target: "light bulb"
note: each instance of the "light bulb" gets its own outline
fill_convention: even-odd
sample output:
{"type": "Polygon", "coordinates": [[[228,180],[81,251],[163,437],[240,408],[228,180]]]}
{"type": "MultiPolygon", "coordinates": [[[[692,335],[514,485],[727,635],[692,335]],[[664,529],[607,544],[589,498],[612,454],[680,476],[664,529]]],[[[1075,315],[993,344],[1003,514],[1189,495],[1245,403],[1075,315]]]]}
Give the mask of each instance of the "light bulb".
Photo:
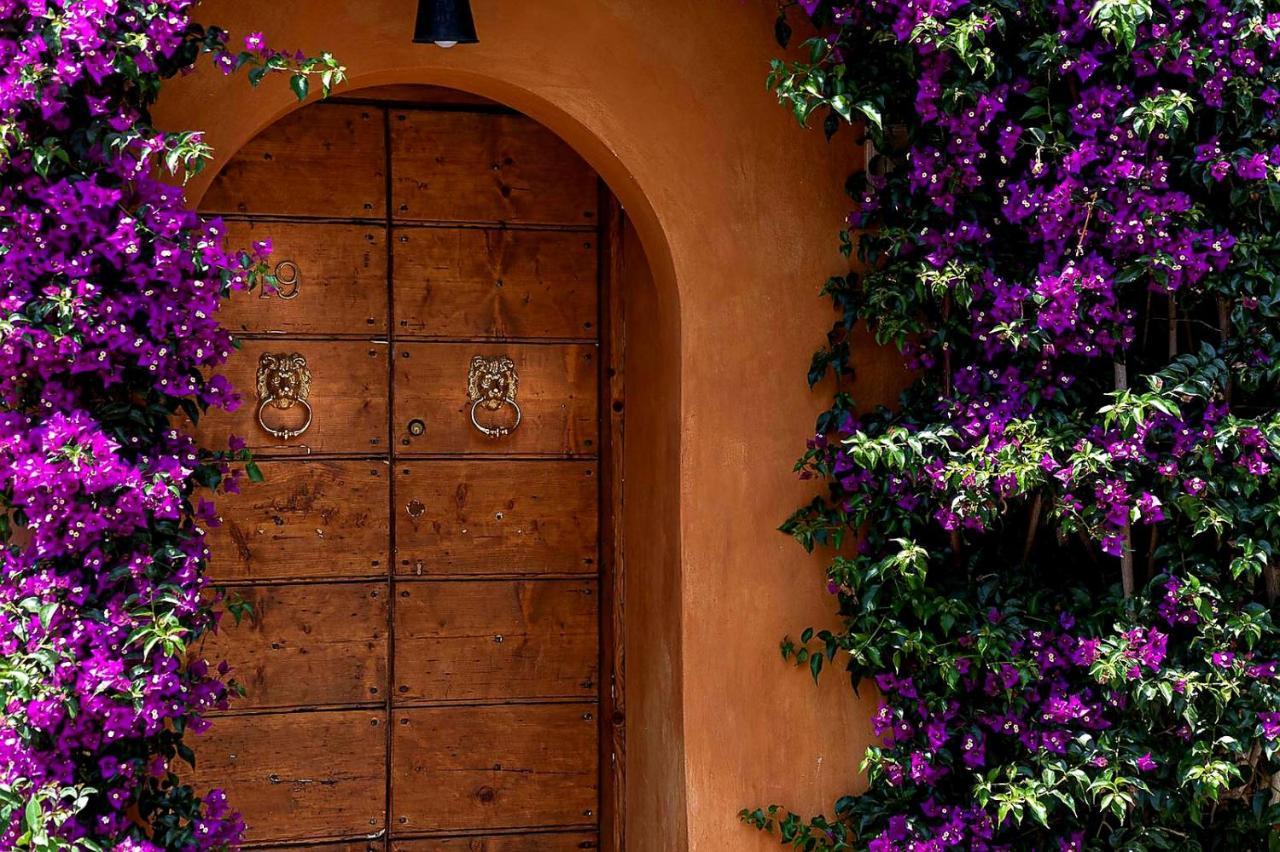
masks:
{"type": "Polygon", "coordinates": [[[459,43],[456,41],[436,41],[435,44],[439,47],[447,49],[455,46],[459,43]]]}

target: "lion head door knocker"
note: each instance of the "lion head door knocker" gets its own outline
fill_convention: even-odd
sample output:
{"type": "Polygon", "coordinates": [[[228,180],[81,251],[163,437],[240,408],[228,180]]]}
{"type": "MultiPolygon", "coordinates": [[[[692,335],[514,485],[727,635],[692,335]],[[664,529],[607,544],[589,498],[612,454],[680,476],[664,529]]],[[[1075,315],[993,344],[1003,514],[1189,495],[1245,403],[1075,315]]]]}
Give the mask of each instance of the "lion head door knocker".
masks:
{"type": "Polygon", "coordinates": [[[490,438],[497,438],[509,435],[521,424],[522,410],[516,400],[519,380],[514,362],[506,356],[488,358],[477,355],[471,361],[468,376],[468,396],[471,401],[471,421],[476,429],[490,438]],[[509,425],[482,425],[478,418],[479,411],[497,412],[505,406],[510,406],[514,412],[514,422],[509,425]]]}
{"type": "Polygon", "coordinates": [[[259,401],[257,412],[258,422],[262,429],[276,439],[287,440],[301,436],[311,426],[313,413],[308,400],[311,382],[311,376],[305,357],[298,353],[263,353],[260,357],[257,375],[257,394],[259,401]],[[305,410],[305,417],[301,425],[293,427],[273,426],[268,424],[264,417],[270,409],[286,411],[299,406],[305,410]]]}

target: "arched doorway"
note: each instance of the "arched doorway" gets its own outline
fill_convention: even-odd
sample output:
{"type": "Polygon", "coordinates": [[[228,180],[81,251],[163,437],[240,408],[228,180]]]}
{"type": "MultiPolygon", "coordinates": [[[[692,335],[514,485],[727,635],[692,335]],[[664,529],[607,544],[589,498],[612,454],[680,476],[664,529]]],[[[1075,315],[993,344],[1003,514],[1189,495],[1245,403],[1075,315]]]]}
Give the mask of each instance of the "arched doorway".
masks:
{"type": "MultiPolygon", "coordinates": [[[[510,2],[472,0],[482,42],[448,50],[411,43],[414,3],[403,0],[279,3],[203,0],[200,17],[238,36],[260,30],[282,47],[332,51],[350,70],[348,89],[421,82],[478,93],[529,114],[564,139],[603,177],[626,209],[653,269],[653,280],[626,287],[627,343],[624,531],[626,536],[626,839],[633,850],[768,849],[769,840],[741,827],[738,809],[776,800],[815,814],[846,792],[872,734],[873,699],[850,701],[847,685],[832,677],[814,694],[778,670],[777,641],[802,626],[828,622],[832,602],[819,578],[824,557],[806,558],[775,531],[779,521],[812,496],[812,486],[789,475],[801,438],[811,430],[825,395],[811,394],[802,378],[830,320],[828,303],[813,296],[817,284],[848,269],[833,246],[849,210],[839,185],[862,159],[854,145],[829,145],[820,132],[801,133],[759,81],[778,50],[772,33],[777,3],[709,4],[683,0],[510,2]]],[[[256,89],[207,65],[167,85],[153,112],[162,128],[202,130],[222,163],[272,122],[300,108],[284,80],[272,78],[256,89]]],[[[896,367],[881,360],[861,365],[859,381],[875,383],[873,400],[891,401],[896,367]]],[[[210,169],[187,184],[188,197],[198,204],[218,170],[210,169]]]]}
{"type": "Polygon", "coordinates": [[[591,168],[546,128],[495,103],[448,90],[394,87],[360,91],[297,111],[260,134],[227,164],[204,197],[202,210],[224,217],[233,246],[271,237],[278,292],[239,294],[224,319],[244,343],[227,371],[246,401],[235,414],[211,416],[198,427],[210,447],[239,434],[260,459],[267,480],[219,506],[224,523],[211,536],[213,576],[252,606],[252,614],[214,640],[207,656],[230,660],[247,694],[198,744],[201,779],[224,788],[246,816],[251,845],[339,844],[344,848],[449,849],[477,842],[513,849],[561,850],[616,845],[620,788],[620,575],[615,569],[621,418],[620,276],[645,274],[642,253],[626,252],[618,207],[591,168]]]}

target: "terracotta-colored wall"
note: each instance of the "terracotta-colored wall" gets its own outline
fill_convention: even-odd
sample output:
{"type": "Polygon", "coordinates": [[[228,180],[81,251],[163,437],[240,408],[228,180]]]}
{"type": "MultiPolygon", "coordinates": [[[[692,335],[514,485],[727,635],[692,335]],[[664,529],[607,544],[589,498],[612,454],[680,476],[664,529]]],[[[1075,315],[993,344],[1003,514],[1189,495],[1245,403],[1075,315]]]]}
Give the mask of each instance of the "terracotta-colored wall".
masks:
{"type": "MultiPolygon", "coordinates": [[[[414,0],[293,0],[283,3],[208,0],[200,15],[236,34],[262,29],[280,46],[334,51],[350,69],[350,88],[405,82],[450,85],[504,102],[551,126],[592,163],[626,206],[653,269],[652,288],[640,286],[629,307],[627,518],[631,619],[628,625],[629,846],[634,850],[742,850],[775,848],[737,822],[738,808],[779,801],[807,813],[829,809],[833,798],[857,786],[856,767],[870,736],[867,711],[837,674],[817,689],[778,661],[780,636],[830,617],[817,562],[773,530],[812,490],[788,472],[822,400],[804,388],[806,366],[830,319],[815,289],[842,265],[834,241],[848,203],[839,190],[855,152],[799,130],[762,86],[775,47],[771,39],[774,0],[473,0],[482,43],[448,50],[410,43],[414,0]]],[[[224,158],[294,105],[282,80],[267,81],[259,92],[207,70],[177,82],[156,110],[162,124],[201,129],[224,158]]],[[[207,176],[188,190],[194,201],[206,187],[207,176]]]]}

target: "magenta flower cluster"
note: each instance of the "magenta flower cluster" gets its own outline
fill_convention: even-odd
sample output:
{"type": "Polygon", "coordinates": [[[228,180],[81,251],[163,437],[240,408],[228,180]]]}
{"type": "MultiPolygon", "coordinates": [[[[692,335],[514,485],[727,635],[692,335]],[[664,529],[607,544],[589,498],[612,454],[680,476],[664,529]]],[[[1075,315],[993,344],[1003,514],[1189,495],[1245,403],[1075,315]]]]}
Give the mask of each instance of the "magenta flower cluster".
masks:
{"type": "MultiPolygon", "coordinates": [[[[805,58],[775,61],[769,83],[803,123],[819,118],[829,138],[862,144],[867,166],[847,184],[854,201],[843,246],[861,261],[859,272],[826,283],[840,316],[809,372],[811,385],[833,377],[838,387],[799,468],[830,488],[784,524],[804,545],[839,547],[826,579],[842,616],[840,629],[806,631],[782,651],[816,676],[836,662],[882,695],[873,730],[883,741],[867,753],[868,792],[839,800],[832,817],[802,818],[776,807],[743,814],[799,848],[833,850],[1266,848],[1279,821],[1280,635],[1272,615],[1280,593],[1280,475],[1280,11],[1262,0],[869,0],[857,3],[805,0],[797,4],[820,34],[804,45],[805,58]],[[897,406],[869,410],[855,405],[862,330],[901,353],[909,375],[897,406]]],[[[785,43],[794,30],[784,11],[776,32],[785,43]]]]}
{"type": "Polygon", "coordinates": [[[222,228],[185,208],[182,191],[154,177],[162,172],[198,168],[208,154],[198,133],[164,134],[150,127],[147,111],[161,83],[209,52],[227,72],[243,66],[300,73],[302,59],[282,57],[254,34],[239,54],[227,51],[225,34],[193,24],[188,15],[192,0],[0,0],[0,540],[0,702],[0,848],[120,850],[219,849],[235,845],[244,826],[218,790],[198,795],[177,777],[192,751],[184,737],[207,726],[204,716],[228,703],[226,675],[188,657],[188,648],[217,624],[203,570],[208,557],[203,530],[209,507],[196,490],[235,488],[230,454],[202,452],[177,426],[179,413],[194,418],[209,407],[234,405],[233,389],[213,371],[233,352],[232,339],[216,322],[220,301],[261,274],[260,258],[224,252],[222,228]]]}

